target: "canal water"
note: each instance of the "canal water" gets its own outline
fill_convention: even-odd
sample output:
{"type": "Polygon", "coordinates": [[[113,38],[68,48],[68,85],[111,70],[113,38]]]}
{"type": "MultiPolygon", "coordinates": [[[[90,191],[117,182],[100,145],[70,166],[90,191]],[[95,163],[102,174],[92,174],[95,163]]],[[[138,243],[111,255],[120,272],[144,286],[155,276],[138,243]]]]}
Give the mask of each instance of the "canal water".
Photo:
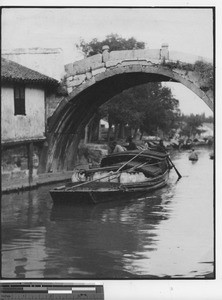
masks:
{"type": "Polygon", "coordinates": [[[183,177],[178,182],[176,172],[171,169],[169,184],[160,190],[149,194],[144,198],[127,201],[121,204],[117,201],[96,205],[54,207],[48,191],[57,184],[44,186],[35,190],[18,193],[2,195],[2,277],[10,278],[108,279],[129,278],[213,278],[214,266],[214,202],[213,165],[214,161],[209,159],[210,149],[206,148],[198,149],[199,160],[194,163],[188,160],[189,151],[178,152],[172,153],[172,160],[183,177]]]}

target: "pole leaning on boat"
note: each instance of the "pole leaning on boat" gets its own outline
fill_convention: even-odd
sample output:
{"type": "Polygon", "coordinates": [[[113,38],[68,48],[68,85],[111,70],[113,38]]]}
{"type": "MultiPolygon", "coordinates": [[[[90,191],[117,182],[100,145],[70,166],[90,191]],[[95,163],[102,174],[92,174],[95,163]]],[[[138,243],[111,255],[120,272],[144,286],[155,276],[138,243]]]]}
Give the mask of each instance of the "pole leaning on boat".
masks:
{"type": "Polygon", "coordinates": [[[173,167],[176,172],[178,176],[178,180],[183,177],[181,176],[183,175],[181,175],[172,161],[169,155],[167,157],[169,161],[173,167]]]}
{"type": "Polygon", "coordinates": [[[119,171],[130,162],[132,161],[147,149],[144,149],[141,151],[128,161],[120,167],[117,171],[113,172],[112,171],[107,175],[103,177],[95,179],[96,180],[88,181],[84,182],[77,185],[73,187],[69,188],[67,188],[67,190],[79,187],[85,185],[89,184],[90,183],[98,181],[102,179],[104,179],[111,176],[117,175],[121,172],[119,171]]]}
{"type": "Polygon", "coordinates": [[[125,166],[132,161],[142,153],[148,149],[143,149],[142,151],[137,154],[132,158],[120,167],[116,172],[118,172],[125,166]]]}

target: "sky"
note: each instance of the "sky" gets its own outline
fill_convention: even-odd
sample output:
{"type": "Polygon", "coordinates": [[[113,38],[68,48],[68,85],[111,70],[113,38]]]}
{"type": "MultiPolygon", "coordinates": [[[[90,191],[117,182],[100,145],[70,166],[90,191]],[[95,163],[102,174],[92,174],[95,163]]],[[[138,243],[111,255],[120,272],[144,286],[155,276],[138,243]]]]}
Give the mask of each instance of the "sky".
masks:
{"type": "MultiPolygon", "coordinates": [[[[50,48],[62,48],[64,55],[64,63],[69,63],[81,59],[81,55],[76,49],[75,45],[82,39],[89,41],[95,38],[102,40],[110,33],[116,33],[124,38],[134,37],[139,41],[145,42],[147,48],[154,49],[160,48],[162,43],[169,43],[169,50],[174,50],[213,59],[213,18],[211,9],[190,8],[102,8],[92,8],[25,8],[15,8],[3,9],[2,16],[2,49],[25,48],[39,47],[50,48]]],[[[204,112],[207,116],[212,115],[212,112],[202,100],[187,88],[180,84],[168,83],[174,95],[180,102],[181,111],[186,114],[192,113],[199,114],[204,112]]]]}

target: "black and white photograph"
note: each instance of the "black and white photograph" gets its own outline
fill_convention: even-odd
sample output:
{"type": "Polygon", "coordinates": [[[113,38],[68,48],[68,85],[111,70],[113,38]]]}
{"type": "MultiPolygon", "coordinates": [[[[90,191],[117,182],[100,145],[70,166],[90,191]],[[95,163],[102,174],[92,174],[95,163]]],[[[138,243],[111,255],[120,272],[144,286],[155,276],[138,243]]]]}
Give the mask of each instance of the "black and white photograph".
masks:
{"type": "Polygon", "coordinates": [[[214,6],[131,6],[43,6],[1,7],[1,279],[6,280],[87,280],[98,281],[115,280],[150,283],[181,279],[196,282],[214,282],[216,278],[216,237],[215,184],[216,139],[215,134],[215,74],[215,19],[216,11],[214,6]]]}

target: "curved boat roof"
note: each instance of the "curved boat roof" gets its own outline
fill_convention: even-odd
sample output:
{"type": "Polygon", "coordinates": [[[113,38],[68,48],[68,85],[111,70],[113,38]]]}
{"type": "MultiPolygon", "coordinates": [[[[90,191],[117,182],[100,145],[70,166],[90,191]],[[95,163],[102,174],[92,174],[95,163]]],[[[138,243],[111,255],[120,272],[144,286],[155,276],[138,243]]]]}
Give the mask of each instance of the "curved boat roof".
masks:
{"type": "Polygon", "coordinates": [[[141,161],[145,160],[149,158],[153,158],[159,160],[164,160],[168,155],[167,153],[159,152],[151,150],[146,150],[142,152],[141,150],[134,150],[132,151],[125,151],[123,152],[115,153],[108,155],[102,159],[101,163],[101,167],[106,166],[110,164],[115,163],[121,161],[126,161],[132,159],[134,156],[139,155],[134,159],[137,161],[141,161]]]}

